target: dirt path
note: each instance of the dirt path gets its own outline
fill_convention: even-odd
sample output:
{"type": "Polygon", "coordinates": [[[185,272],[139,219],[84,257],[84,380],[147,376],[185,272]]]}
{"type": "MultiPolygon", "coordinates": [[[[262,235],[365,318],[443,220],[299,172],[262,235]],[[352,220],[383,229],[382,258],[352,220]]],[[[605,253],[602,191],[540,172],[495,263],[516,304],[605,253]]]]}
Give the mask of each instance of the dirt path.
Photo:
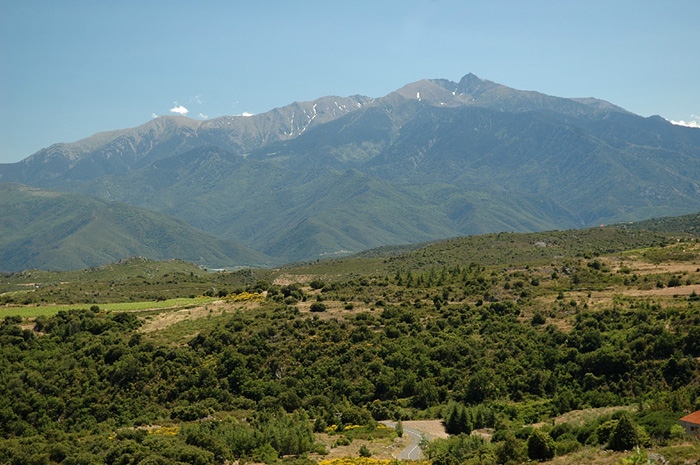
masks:
{"type": "Polygon", "coordinates": [[[415,420],[411,421],[402,422],[404,427],[408,427],[429,435],[430,439],[443,438],[449,437],[449,435],[446,431],[442,420],[415,420]]]}

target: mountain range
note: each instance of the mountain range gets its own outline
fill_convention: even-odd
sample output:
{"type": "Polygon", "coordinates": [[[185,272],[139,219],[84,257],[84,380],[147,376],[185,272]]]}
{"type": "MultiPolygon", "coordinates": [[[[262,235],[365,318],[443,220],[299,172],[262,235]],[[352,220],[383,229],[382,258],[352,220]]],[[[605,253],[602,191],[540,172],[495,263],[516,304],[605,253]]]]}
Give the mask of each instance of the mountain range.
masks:
{"type": "Polygon", "coordinates": [[[567,229],[700,211],[700,129],[675,126],[658,116],[643,118],[607,102],[591,98],[569,99],[510,88],[469,74],[459,81],[421,80],[382,97],[324,97],[311,102],[295,103],[260,115],[223,117],[201,122],[181,116],[161,116],[136,128],[100,133],[77,142],[50,146],[17,163],[0,165],[0,181],[28,185],[48,190],[78,193],[114,205],[139,207],[174,217],[192,227],[223,240],[246,254],[230,257],[230,266],[248,264],[255,256],[260,263],[274,264],[344,254],[389,244],[402,244],[486,232],[567,229]]]}

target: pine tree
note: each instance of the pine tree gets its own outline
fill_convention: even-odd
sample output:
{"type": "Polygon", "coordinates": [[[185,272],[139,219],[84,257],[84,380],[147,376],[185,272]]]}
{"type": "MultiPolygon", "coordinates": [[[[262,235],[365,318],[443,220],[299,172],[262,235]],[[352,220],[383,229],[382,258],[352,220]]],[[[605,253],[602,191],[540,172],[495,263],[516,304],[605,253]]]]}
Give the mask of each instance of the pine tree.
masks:
{"type": "Polygon", "coordinates": [[[619,419],[617,424],[612,431],[610,437],[608,447],[613,450],[620,451],[633,449],[639,442],[638,434],[636,426],[626,414],[619,419]]]}

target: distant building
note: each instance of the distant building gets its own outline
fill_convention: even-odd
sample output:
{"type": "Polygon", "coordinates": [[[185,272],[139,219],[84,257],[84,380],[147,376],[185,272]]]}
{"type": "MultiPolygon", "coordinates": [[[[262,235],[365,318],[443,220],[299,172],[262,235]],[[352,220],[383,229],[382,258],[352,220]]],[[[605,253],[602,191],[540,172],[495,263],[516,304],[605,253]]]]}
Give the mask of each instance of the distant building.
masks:
{"type": "Polygon", "coordinates": [[[686,432],[691,436],[700,437],[700,410],[697,411],[679,419],[680,425],[685,428],[686,432]]]}

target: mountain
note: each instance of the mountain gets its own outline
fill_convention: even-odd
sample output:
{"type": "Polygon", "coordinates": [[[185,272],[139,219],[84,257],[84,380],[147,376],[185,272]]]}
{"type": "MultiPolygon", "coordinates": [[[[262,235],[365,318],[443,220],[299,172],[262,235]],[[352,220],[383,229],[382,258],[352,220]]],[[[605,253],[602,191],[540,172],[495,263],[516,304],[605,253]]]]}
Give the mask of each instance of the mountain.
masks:
{"type": "Polygon", "coordinates": [[[31,268],[62,270],[78,269],[112,262],[134,256],[141,256],[159,260],[178,258],[215,267],[222,266],[264,265],[270,260],[263,255],[230,241],[212,237],[180,221],[162,214],[116,202],[106,202],[80,194],[54,192],[12,183],[0,183],[0,271],[16,271],[31,268]]]}
{"type": "Polygon", "coordinates": [[[16,164],[0,165],[0,180],[92,195],[166,213],[208,233],[241,243],[271,257],[273,263],[312,259],[382,246],[501,231],[529,231],[576,228],[700,211],[700,133],[698,129],[675,126],[659,117],[642,118],[610,103],[592,98],[564,98],[510,88],[469,74],[457,82],[439,79],[414,82],[383,97],[331,97],[295,104],[253,117],[227,117],[200,122],[183,117],[161,117],[137,128],[99,134],[73,144],[56,144],[16,164]]]}
{"type": "Polygon", "coordinates": [[[54,144],[15,164],[3,165],[0,171],[0,181],[9,181],[37,185],[46,187],[96,178],[101,176],[127,173],[164,158],[170,157],[201,146],[221,146],[241,154],[275,141],[293,138],[309,129],[356,110],[372,100],[366,97],[356,96],[347,98],[335,97],[326,97],[310,102],[295,103],[263,114],[247,116],[227,116],[205,121],[196,120],[181,116],[160,116],[136,128],[103,132],[73,143],[54,144]]]}

